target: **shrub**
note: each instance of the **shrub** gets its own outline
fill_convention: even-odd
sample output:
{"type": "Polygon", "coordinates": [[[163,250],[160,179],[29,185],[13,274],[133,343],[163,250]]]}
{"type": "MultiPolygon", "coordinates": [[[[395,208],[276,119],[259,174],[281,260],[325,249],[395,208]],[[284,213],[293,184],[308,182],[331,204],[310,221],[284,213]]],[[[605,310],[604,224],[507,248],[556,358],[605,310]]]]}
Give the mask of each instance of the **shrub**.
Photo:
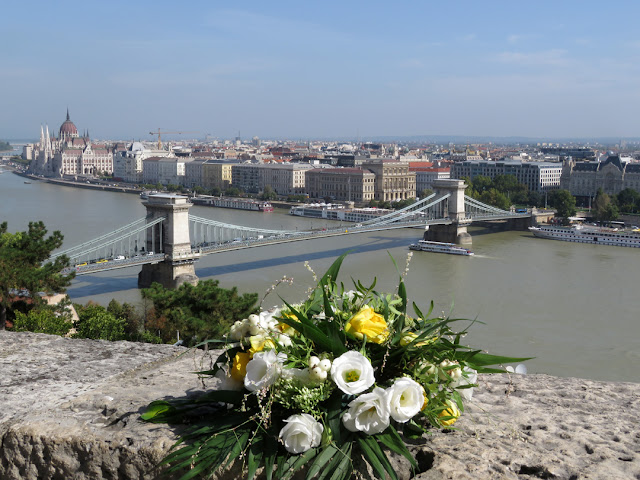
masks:
{"type": "Polygon", "coordinates": [[[13,327],[14,331],[28,331],[38,333],[43,333],[63,336],[67,334],[72,327],[72,322],[64,316],[58,315],[52,311],[47,309],[32,309],[26,314],[19,311],[15,311],[15,318],[13,327]]]}

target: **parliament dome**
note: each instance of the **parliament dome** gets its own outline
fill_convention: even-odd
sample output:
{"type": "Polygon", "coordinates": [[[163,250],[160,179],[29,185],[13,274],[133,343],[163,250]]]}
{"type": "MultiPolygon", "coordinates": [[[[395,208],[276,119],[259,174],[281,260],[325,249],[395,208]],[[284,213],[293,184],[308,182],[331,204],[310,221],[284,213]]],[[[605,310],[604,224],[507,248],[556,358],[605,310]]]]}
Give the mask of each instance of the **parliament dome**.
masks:
{"type": "Polygon", "coordinates": [[[67,114],[65,122],[61,126],[59,132],[59,138],[70,137],[78,137],[78,132],[77,128],[74,123],[70,119],[69,113],[67,109],[67,114]]]}

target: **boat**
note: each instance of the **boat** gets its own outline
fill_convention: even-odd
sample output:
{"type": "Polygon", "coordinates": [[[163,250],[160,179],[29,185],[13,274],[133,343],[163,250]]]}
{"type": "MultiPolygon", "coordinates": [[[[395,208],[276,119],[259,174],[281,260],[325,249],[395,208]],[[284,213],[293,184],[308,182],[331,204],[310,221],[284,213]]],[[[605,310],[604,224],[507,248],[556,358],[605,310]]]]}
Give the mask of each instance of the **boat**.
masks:
{"type": "Polygon", "coordinates": [[[450,243],[421,240],[419,242],[409,245],[409,249],[413,250],[440,253],[468,256],[473,256],[474,252],[463,247],[450,243]]]}
{"type": "Polygon", "coordinates": [[[292,206],[289,213],[290,215],[330,220],[335,220],[359,223],[379,218],[383,216],[394,212],[394,210],[370,207],[362,208],[352,208],[337,204],[312,203],[310,204],[292,206]]]}
{"type": "Polygon", "coordinates": [[[209,206],[262,212],[273,212],[274,208],[270,202],[250,199],[223,198],[208,196],[198,196],[190,198],[194,205],[209,206]]]}
{"type": "Polygon", "coordinates": [[[640,233],[630,230],[621,230],[601,227],[597,227],[581,225],[574,225],[569,227],[550,225],[543,225],[529,228],[534,236],[540,238],[582,243],[631,247],[640,248],[640,233]]]}
{"type": "Polygon", "coordinates": [[[31,184],[31,182],[29,181],[24,181],[24,184],[31,184]]]}

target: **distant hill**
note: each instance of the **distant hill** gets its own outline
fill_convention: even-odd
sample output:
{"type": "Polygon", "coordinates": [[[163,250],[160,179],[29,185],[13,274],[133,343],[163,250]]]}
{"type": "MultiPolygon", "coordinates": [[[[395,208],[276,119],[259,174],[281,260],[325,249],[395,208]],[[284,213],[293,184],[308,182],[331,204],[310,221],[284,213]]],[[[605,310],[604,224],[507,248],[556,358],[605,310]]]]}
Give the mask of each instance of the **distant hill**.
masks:
{"type": "Polygon", "coordinates": [[[0,141],[0,151],[8,151],[13,150],[13,148],[8,142],[0,141]]]}

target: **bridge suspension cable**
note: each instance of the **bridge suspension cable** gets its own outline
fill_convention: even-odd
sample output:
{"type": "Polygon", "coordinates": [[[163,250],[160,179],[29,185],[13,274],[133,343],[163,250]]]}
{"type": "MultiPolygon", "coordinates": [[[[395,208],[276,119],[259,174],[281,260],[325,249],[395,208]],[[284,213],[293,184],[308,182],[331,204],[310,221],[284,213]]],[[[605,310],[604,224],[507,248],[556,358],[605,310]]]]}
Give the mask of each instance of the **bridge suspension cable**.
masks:
{"type": "Polygon", "coordinates": [[[63,255],[67,255],[77,250],[91,245],[102,241],[114,235],[130,229],[142,223],[146,222],[146,218],[142,218],[135,221],[116,230],[86,242],[56,253],[50,256],[52,260],[59,256],[63,255]]]}

